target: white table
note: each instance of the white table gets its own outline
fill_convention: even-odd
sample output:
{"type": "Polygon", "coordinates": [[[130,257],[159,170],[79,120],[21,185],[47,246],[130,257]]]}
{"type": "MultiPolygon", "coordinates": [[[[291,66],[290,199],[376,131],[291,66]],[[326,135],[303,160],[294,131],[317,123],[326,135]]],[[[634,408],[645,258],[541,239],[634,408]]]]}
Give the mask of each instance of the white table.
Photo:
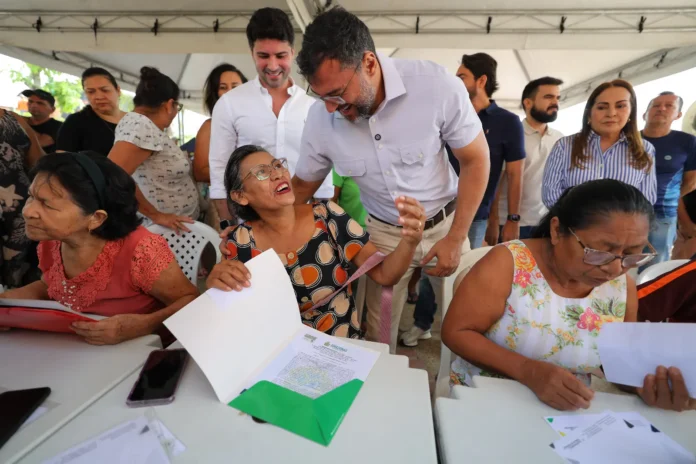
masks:
{"type": "MultiPolygon", "coordinates": [[[[173,460],[176,463],[236,462],[241,463],[312,463],[353,464],[360,462],[436,464],[437,458],[427,374],[425,370],[409,369],[406,357],[382,354],[341,425],[330,446],[326,447],[269,424],[258,424],[248,416],[218,401],[211,386],[196,363],[190,360],[174,402],[170,405],[153,408],[157,416],[188,448],[185,452],[173,460]]],[[[145,409],[128,409],[125,404],[126,397],[137,376],[137,372],[81,414],[22,460],[23,464],[38,463],[121,423],[144,414],[145,409]]],[[[381,350],[380,346],[369,346],[381,350]]]]}
{"type": "Polygon", "coordinates": [[[443,464],[466,462],[470,463],[507,462],[560,463],[564,461],[547,445],[560,438],[543,420],[544,416],[555,415],[600,413],[609,409],[616,412],[635,411],[643,415],[659,429],[690,451],[696,453],[696,411],[677,413],[648,407],[635,395],[619,395],[597,392],[589,409],[575,413],[558,411],[544,404],[526,387],[512,380],[481,378],[479,382],[474,381],[478,388],[457,387],[452,390],[456,398],[440,398],[436,400],[435,413],[440,453],[443,464]]]}
{"type": "Polygon", "coordinates": [[[150,351],[161,347],[160,337],[152,335],[112,346],[94,346],[86,343],[76,335],[22,330],[12,330],[0,333],[0,390],[14,390],[49,386],[52,391],[44,405],[50,408],[45,414],[16,433],[0,450],[0,463],[9,464],[16,461],[143,365],[150,351]]]}

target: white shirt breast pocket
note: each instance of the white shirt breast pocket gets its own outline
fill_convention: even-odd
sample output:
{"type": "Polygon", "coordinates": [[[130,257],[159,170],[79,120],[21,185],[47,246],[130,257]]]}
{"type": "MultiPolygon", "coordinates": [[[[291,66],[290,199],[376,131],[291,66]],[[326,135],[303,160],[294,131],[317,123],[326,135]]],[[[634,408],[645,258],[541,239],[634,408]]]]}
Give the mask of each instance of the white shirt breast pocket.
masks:
{"type": "Polygon", "coordinates": [[[336,172],[339,176],[346,177],[363,177],[366,173],[366,165],[365,160],[361,159],[355,159],[351,160],[336,160],[334,163],[334,168],[336,172]]]}

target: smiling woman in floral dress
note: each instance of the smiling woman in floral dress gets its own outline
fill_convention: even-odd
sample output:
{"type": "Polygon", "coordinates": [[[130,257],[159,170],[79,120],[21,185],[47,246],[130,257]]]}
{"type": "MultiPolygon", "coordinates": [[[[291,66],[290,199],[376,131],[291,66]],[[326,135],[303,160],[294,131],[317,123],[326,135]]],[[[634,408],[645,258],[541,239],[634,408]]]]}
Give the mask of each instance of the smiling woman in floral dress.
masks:
{"type": "MultiPolygon", "coordinates": [[[[593,394],[590,388],[590,374],[602,375],[596,339],[604,324],[637,321],[637,294],[635,282],[626,273],[631,268],[646,264],[655,257],[655,253],[644,253],[651,224],[654,218],[652,206],[638,189],[619,181],[607,179],[588,182],[566,191],[535,230],[532,239],[505,243],[494,248],[467,274],[458,289],[443,323],[442,340],[457,356],[452,365],[451,383],[470,385],[473,375],[508,377],[525,384],[544,402],[557,409],[570,410],[589,407],[593,394]]],[[[681,410],[689,408],[690,402],[683,377],[677,368],[659,367],[654,375],[646,376],[644,386],[636,391],[646,403],[668,409],[681,410]]]]}

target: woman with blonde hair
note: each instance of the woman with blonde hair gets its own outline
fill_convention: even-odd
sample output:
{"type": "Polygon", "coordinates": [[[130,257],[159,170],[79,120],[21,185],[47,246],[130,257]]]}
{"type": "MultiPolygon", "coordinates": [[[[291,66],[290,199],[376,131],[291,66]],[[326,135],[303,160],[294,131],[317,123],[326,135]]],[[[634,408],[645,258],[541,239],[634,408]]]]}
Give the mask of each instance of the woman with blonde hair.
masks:
{"type": "Polygon", "coordinates": [[[637,107],[635,91],[629,82],[618,79],[600,85],[592,92],[585,106],[582,129],[579,133],[562,138],[556,143],[548,158],[543,177],[542,196],[544,204],[549,208],[553,206],[566,189],[591,180],[606,179],[618,180],[638,188],[653,205],[656,200],[655,148],[648,142],[643,140],[637,127],[637,107]]]}

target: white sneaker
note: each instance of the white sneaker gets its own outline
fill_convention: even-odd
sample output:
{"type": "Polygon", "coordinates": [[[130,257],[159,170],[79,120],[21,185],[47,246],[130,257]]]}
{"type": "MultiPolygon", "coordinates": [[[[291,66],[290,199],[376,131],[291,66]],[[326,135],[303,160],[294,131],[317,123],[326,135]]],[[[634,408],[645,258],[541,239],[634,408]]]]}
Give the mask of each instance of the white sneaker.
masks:
{"type": "Polygon", "coordinates": [[[414,347],[418,345],[418,340],[426,340],[432,337],[430,330],[424,330],[414,325],[411,329],[406,332],[401,336],[401,340],[404,345],[410,347],[414,347]]]}

